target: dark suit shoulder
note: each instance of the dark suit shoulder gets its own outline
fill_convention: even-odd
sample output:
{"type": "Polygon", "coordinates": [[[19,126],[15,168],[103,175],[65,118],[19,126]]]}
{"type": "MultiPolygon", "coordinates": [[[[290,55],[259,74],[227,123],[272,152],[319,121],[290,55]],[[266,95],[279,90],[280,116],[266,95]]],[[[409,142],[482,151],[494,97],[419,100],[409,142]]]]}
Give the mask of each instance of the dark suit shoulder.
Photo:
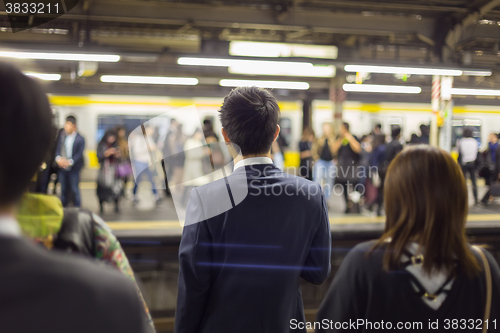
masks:
{"type": "Polygon", "coordinates": [[[46,299],[42,307],[46,312],[53,312],[59,318],[64,318],[61,322],[54,325],[54,332],[61,332],[56,325],[75,327],[67,331],[78,332],[84,332],[87,326],[99,325],[93,332],[113,331],[118,332],[141,332],[144,326],[143,317],[144,310],[138,298],[134,284],[126,276],[110,267],[106,267],[78,255],[53,251],[48,251],[33,244],[28,240],[10,240],[6,242],[2,241],[0,249],[11,249],[10,258],[0,258],[0,266],[5,265],[9,272],[1,275],[4,281],[12,281],[11,286],[15,286],[12,290],[0,289],[0,294],[14,297],[18,294],[29,295],[24,298],[26,313],[39,311],[33,299],[46,299]]]}

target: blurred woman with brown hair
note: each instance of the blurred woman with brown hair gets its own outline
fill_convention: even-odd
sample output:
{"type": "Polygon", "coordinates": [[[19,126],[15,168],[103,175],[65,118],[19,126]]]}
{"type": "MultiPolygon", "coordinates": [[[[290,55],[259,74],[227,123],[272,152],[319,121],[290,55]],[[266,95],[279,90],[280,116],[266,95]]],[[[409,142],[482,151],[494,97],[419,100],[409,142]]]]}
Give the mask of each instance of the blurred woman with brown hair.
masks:
{"type": "MultiPolygon", "coordinates": [[[[432,331],[430,324],[437,325],[433,331],[459,328],[474,331],[483,326],[485,316],[489,319],[489,332],[498,331],[500,318],[500,270],[492,255],[483,249],[473,248],[468,244],[465,229],[468,196],[464,177],[459,166],[447,152],[428,145],[416,145],[408,148],[397,155],[388,168],[384,191],[386,218],[385,232],[379,240],[359,244],[345,258],[318,313],[318,322],[324,319],[340,322],[361,320],[378,325],[379,329],[392,329],[388,326],[380,327],[381,321],[395,329],[408,329],[408,327],[396,327],[400,323],[419,323],[423,326],[409,328],[417,331],[432,331]],[[492,300],[490,314],[486,316],[488,294],[492,300]],[[489,277],[492,284],[487,283],[489,277]]],[[[362,325],[350,331],[363,332],[373,330],[373,325],[362,325]]],[[[334,328],[324,327],[319,331],[338,331],[334,328]]]]}

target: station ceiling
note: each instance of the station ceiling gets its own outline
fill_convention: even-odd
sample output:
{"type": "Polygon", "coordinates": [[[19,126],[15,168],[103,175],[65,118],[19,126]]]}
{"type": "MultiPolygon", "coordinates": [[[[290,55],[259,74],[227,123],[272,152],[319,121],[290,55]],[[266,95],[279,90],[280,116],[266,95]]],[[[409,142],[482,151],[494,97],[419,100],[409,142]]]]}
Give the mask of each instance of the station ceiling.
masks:
{"type": "MultiPolygon", "coordinates": [[[[49,22],[24,31],[12,33],[5,9],[0,6],[0,49],[114,53],[122,55],[122,60],[116,63],[99,63],[96,75],[78,78],[78,62],[37,60],[17,61],[24,70],[62,74],[62,80],[48,84],[48,90],[61,93],[111,93],[176,94],[184,96],[222,96],[230,89],[217,85],[219,79],[243,77],[228,73],[227,68],[215,67],[179,66],[176,60],[181,56],[228,57],[229,41],[257,41],[338,46],[338,56],[336,60],[315,62],[337,65],[337,76],[344,80],[343,66],[348,63],[390,64],[490,69],[494,74],[489,77],[477,77],[465,76],[456,78],[454,86],[490,88],[500,88],[500,0],[360,0],[176,0],[152,1],[80,0],[76,6],[66,14],[49,22]],[[99,77],[105,74],[200,77],[200,85],[188,87],[127,85],[100,82],[99,77]]],[[[283,98],[328,98],[329,78],[307,78],[311,88],[307,91],[279,91],[283,98]]],[[[423,91],[416,99],[430,100],[430,76],[410,76],[405,83],[422,85],[423,91]]],[[[372,74],[370,80],[373,84],[391,84],[399,79],[393,76],[372,74]]],[[[256,77],[251,79],[298,80],[292,77],[256,77]]],[[[388,96],[383,98],[401,101],[408,100],[408,96],[388,96]]],[[[348,93],[358,99],[373,98],[368,95],[348,93]]],[[[44,18],[41,14],[30,19],[35,24],[44,18]]]]}

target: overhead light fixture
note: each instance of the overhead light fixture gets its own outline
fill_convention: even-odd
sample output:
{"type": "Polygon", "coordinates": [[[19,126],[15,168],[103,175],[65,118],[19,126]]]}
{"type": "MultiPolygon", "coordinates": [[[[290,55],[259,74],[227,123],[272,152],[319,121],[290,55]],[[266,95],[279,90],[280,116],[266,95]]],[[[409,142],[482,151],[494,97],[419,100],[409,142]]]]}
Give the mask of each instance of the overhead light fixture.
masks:
{"type": "Polygon", "coordinates": [[[421,92],[421,88],[414,86],[406,86],[384,85],[360,84],[343,84],[343,90],[349,92],[360,92],[383,93],[400,93],[413,94],[417,94],[421,92]]]}
{"type": "Polygon", "coordinates": [[[96,54],[76,53],[62,53],[40,52],[14,51],[0,51],[0,57],[5,58],[25,59],[32,60],[52,60],[75,61],[86,61],[109,62],[117,62],[121,59],[119,55],[96,54]]]}
{"type": "Polygon", "coordinates": [[[460,88],[452,88],[450,92],[454,95],[462,95],[481,96],[500,96],[500,90],[480,89],[460,88]]]}
{"type": "Polygon", "coordinates": [[[290,65],[288,64],[282,65],[277,62],[276,64],[270,64],[247,66],[237,65],[239,66],[231,66],[228,68],[228,72],[234,74],[257,75],[265,75],[288,76],[315,77],[326,77],[330,78],[335,77],[336,71],[335,66],[331,65],[322,66],[320,65],[316,66],[311,64],[298,64],[290,65]]]}
{"type": "Polygon", "coordinates": [[[229,54],[236,56],[272,57],[302,57],[313,58],[336,59],[338,54],[338,49],[336,46],[314,45],[302,44],[280,43],[261,42],[241,41],[231,41],[229,47],[229,54]]]}
{"type": "Polygon", "coordinates": [[[61,75],[59,74],[53,74],[41,73],[25,72],[24,74],[28,76],[37,78],[42,80],[51,81],[59,81],[61,77],[61,75]]]}
{"type": "Polygon", "coordinates": [[[490,70],[463,70],[463,75],[470,76],[490,76],[492,75],[492,71],[490,70]]]}
{"type": "Polygon", "coordinates": [[[346,65],[343,69],[347,72],[379,73],[394,74],[426,75],[458,76],[460,76],[464,73],[460,70],[448,69],[426,68],[408,67],[381,66],[362,65],[346,65]]]}
{"type": "Polygon", "coordinates": [[[222,86],[227,87],[237,87],[250,86],[254,86],[262,88],[288,89],[305,90],[309,89],[309,84],[306,82],[281,81],[272,81],[250,80],[223,79],[218,83],[222,86]]]}
{"type": "Polygon", "coordinates": [[[334,77],[336,68],[332,65],[314,65],[309,62],[298,62],[280,61],[258,60],[231,59],[211,58],[203,58],[181,57],[177,60],[179,65],[205,66],[228,67],[228,72],[234,74],[261,75],[293,76],[314,77],[334,77]]]}
{"type": "Polygon", "coordinates": [[[199,80],[195,78],[175,77],[166,77],[144,76],[138,76],[116,75],[102,75],[100,79],[102,81],[100,82],[119,83],[146,84],[152,84],[175,85],[197,85],[199,80]]]}

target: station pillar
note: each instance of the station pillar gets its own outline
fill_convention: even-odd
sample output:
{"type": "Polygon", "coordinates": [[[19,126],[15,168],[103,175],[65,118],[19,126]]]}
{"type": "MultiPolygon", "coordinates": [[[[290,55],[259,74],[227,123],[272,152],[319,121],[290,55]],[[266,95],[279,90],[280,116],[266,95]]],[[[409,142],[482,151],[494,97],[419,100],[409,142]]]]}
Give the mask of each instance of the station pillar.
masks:
{"type": "Polygon", "coordinates": [[[434,75],[432,79],[431,105],[432,113],[430,133],[430,145],[434,146],[438,146],[438,115],[440,111],[441,101],[440,93],[441,89],[440,83],[441,85],[441,77],[438,75],[434,75]]]}
{"type": "Polygon", "coordinates": [[[440,118],[442,118],[442,126],[439,132],[439,147],[448,152],[451,152],[452,142],[452,128],[453,106],[452,94],[451,93],[453,82],[453,77],[442,76],[441,79],[441,103],[440,118]]]}
{"type": "Polygon", "coordinates": [[[303,130],[308,127],[313,127],[312,120],[312,99],[308,97],[307,97],[302,100],[303,106],[303,113],[302,126],[302,130],[303,130]]]}
{"type": "Polygon", "coordinates": [[[346,98],[346,93],[342,87],[345,82],[344,76],[337,76],[331,80],[330,85],[330,100],[333,104],[333,125],[335,133],[339,133],[341,122],[342,124],[343,107],[343,103],[346,98]]]}

